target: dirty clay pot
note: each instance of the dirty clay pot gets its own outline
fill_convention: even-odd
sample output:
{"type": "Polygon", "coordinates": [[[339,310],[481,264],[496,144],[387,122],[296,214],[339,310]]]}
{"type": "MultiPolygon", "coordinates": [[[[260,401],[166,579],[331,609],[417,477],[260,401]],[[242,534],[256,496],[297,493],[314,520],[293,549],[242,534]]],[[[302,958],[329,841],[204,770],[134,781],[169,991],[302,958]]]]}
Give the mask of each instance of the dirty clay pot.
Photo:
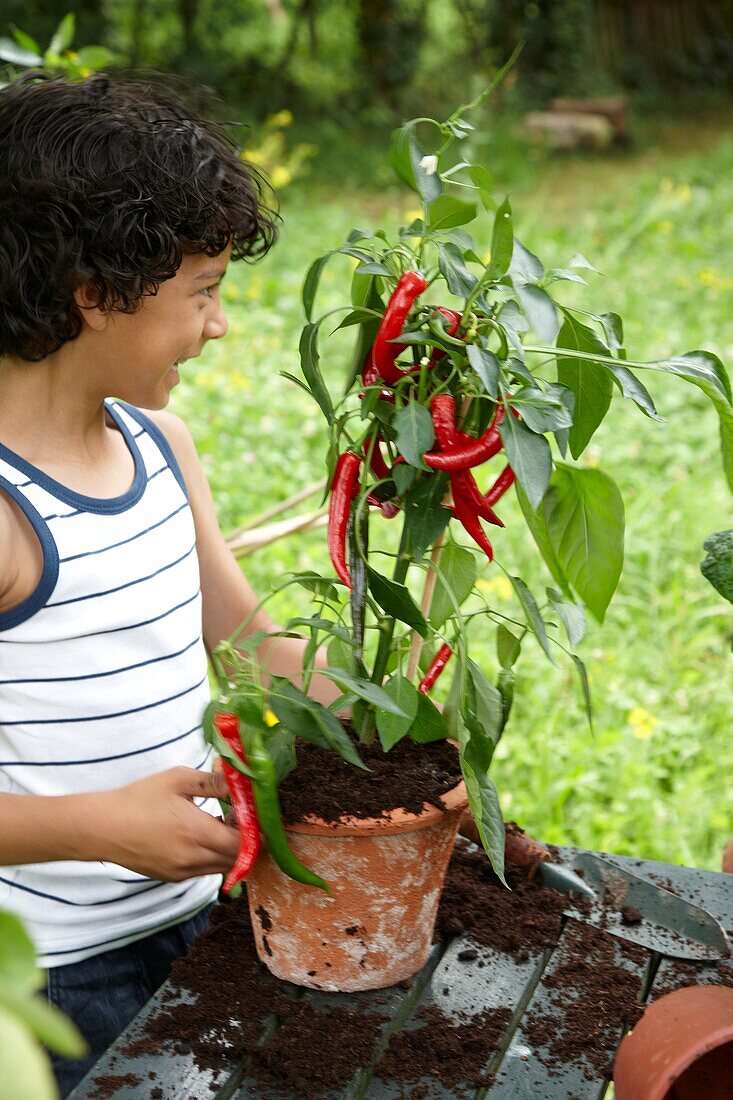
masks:
{"type": "Polygon", "coordinates": [[[248,900],[258,955],[275,976],[297,984],[327,991],[350,991],[381,988],[412,976],[424,965],[430,949],[439,899],[458,826],[468,801],[463,781],[442,797],[444,811],[428,804],[420,816],[395,809],[388,818],[344,819],[333,825],[317,819],[287,826],[288,839],[297,857],[330,885],[331,896],[318,889],[297,883],[282,873],[265,849],[247,880],[248,900]]]}
{"type": "Polygon", "coordinates": [[[615,1062],[614,1079],[617,1100],[729,1100],[733,1094],[733,988],[694,984],[665,995],[648,1006],[633,1031],[622,1040],[615,1062]]]}

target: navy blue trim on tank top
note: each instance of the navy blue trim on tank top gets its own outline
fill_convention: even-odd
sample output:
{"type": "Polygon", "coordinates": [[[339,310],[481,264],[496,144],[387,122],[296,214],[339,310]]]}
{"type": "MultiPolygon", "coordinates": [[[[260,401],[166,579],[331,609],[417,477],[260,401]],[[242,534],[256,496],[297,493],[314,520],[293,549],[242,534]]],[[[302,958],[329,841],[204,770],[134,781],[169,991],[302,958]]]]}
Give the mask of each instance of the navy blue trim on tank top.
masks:
{"type": "Polygon", "coordinates": [[[168,440],[159,427],[141,410],[122,401],[117,401],[119,405],[151,435],[161,451],[178,482],[187,500],[188,500],[188,490],[182,472],[168,440]]]}
{"type": "Polygon", "coordinates": [[[0,631],[9,629],[21,624],[33,616],[47,601],[54,590],[58,579],[59,569],[59,558],[57,546],[40,514],[21,492],[4,477],[0,475],[0,487],[15,501],[31,524],[40,542],[43,554],[43,568],[40,580],[34,591],[18,605],[0,614],[0,631]]]}
{"type": "Polygon", "coordinates": [[[48,767],[77,766],[89,765],[112,761],[151,752],[181,740],[201,730],[201,726],[198,722],[194,727],[182,733],[155,744],[117,754],[96,758],[88,758],[68,760],[35,761],[15,760],[0,761],[0,767],[6,768],[11,767],[48,767]]]}
{"type": "Polygon", "coordinates": [[[112,404],[105,403],[105,407],[114,420],[123,437],[134,462],[135,473],[132,485],[124,494],[111,498],[97,498],[76,492],[57,481],[0,443],[0,458],[4,459],[9,465],[25,474],[36,484],[58,499],[83,511],[102,514],[116,514],[126,510],[141,498],[146,484],[146,475],[145,466],[137,444],[134,439],[132,433],[112,404]]]}

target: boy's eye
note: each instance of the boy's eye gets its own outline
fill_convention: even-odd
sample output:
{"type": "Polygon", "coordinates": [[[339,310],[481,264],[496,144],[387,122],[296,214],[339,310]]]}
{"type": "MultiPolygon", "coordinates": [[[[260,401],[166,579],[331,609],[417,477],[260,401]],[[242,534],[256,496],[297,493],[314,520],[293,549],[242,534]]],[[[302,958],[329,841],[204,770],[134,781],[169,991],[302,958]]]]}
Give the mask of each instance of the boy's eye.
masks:
{"type": "Polygon", "coordinates": [[[202,288],[200,292],[203,295],[208,298],[212,297],[214,292],[218,289],[220,283],[216,283],[206,287],[202,288]]]}

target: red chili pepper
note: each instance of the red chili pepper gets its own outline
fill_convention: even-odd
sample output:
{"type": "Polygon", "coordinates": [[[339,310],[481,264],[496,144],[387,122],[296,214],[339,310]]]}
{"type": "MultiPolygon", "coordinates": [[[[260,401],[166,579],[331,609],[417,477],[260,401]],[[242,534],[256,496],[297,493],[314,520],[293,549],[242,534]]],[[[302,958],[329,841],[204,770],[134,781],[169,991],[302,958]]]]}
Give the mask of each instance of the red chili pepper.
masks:
{"type": "Polygon", "coordinates": [[[452,655],[452,648],[447,644],[443,644],[438,651],[428,668],[425,675],[420,682],[418,686],[418,691],[424,694],[428,693],[445,667],[452,655]]]}
{"type": "MultiPolygon", "coordinates": [[[[256,861],[260,848],[260,833],[251,781],[222,757],[222,769],[230,791],[232,804],[239,832],[240,845],[238,855],[223,884],[224,893],[229,893],[236,884],[249,875],[256,861]]],[[[238,718],[235,714],[224,713],[215,715],[216,728],[230,749],[246,764],[246,757],[239,734],[238,718]]]]}
{"type": "Polygon", "coordinates": [[[346,559],[346,540],[352,500],[358,490],[358,479],[362,458],[353,452],[345,452],[339,456],[333,478],[330,501],[327,539],[331,560],[339,578],[351,589],[352,583],[346,559]]]}
{"type": "Polygon", "coordinates": [[[485,495],[486,502],[490,505],[495,504],[511,486],[516,481],[516,475],[511,467],[508,464],[485,495]]]}
{"type": "Polygon", "coordinates": [[[381,500],[374,494],[369,494],[367,500],[369,504],[379,508],[385,518],[392,519],[400,512],[400,508],[396,501],[390,500],[381,500]]]}
{"type": "MultiPolygon", "coordinates": [[[[450,474],[451,489],[454,503],[454,514],[468,532],[488,556],[489,561],[493,560],[493,547],[484,532],[478,517],[480,516],[500,526],[504,525],[487,503],[480,492],[472,475],[469,470],[453,470],[450,474]]],[[[455,423],[455,401],[449,393],[435,396],[431,404],[431,412],[436,438],[440,446],[448,448],[455,445],[458,434],[455,423]]]]}
{"type": "Polygon", "coordinates": [[[452,477],[451,482],[454,504],[454,514],[467,532],[487,555],[489,562],[493,561],[493,547],[482,528],[480,520],[476,513],[473,499],[466,490],[464,481],[459,477],[452,477]]]}
{"type": "Polygon", "coordinates": [[[427,281],[415,271],[407,271],[401,277],[388,303],[370,353],[367,357],[362,374],[362,380],[365,385],[372,385],[380,378],[391,386],[403,375],[394,362],[407,345],[395,342],[403,330],[407,316],[416,299],[427,287],[427,281]]]}
{"type": "Polygon", "coordinates": [[[502,440],[498,429],[504,417],[504,405],[497,405],[493,418],[484,433],[479,438],[472,438],[470,443],[461,442],[457,445],[453,445],[440,452],[428,452],[423,455],[423,459],[430,468],[452,471],[469,469],[483,463],[498,453],[502,447],[502,440]]]}
{"type": "MultiPolygon", "coordinates": [[[[370,464],[373,474],[380,480],[385,479],[390,477],[390,469],[384,459],[380,449],[381,433],[377,433],[371,448],[370,464]]],[[[370,444],[369,439],[365,439],[363,446],[363,452],[365,457],[369,456],[370,444]]]]}

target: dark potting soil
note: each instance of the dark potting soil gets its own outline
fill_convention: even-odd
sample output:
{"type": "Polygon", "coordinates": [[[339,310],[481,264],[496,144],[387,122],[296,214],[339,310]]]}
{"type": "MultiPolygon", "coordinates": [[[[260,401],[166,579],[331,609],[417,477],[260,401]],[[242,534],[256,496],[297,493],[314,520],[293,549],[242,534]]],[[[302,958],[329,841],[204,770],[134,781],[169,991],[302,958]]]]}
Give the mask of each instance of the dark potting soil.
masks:
{"type": "MultiPolygon", "coordinates": [[[[198,938],[190,954],[173,965],[170,993],[142,1036],[129,1044],[124,1053],[129,1056],[166,1049],[191,1055],[199,1066],[225,1076],[243,1057],[250,1056],[248,1077],[257,1083],[252,1090],[260,1096],[276,1098],[287,1094],[314,1100],[345,1086],[357,1070],[371,1061],[386,1019],[375,1009],[375,994],[354,995],[355,1011],[334,1005],[326,1014],[300,998],[298,989],[274,978],[256,956],[246,901],[226,901],[213,911],[211,928],[198,938]],[[258,1045],[266,1023],[276,1017],[279,1025],[265,1045],[258,1045]],[[370,1012],[357,1011],[362,997],[369,1002],[370,1012]]],[[[556,943],[562,928],[563,896],[527,880],[524,870],[509,868],[510,892],[500,885],[483,853],[455,847],[438,913],[437,936],[447,939],[466,934],[466,946],[459,954],[469,965],[483,966],[480,949],[487,946],[521,960],[538,957],[546,946],[556,943]]],[[[418,1099],[428,1077],[452,1089],[490,1084],[486,1064],[501,1042],[512,1014],[508,1007],[457,1018],[434,1005],[419,1007],[409,1026],[393,1035],[379,1069],[410,1091],[404,1094],[418,1099]]],[[[583,933],[577,944],[578,980],[592,984],[596,976],[605,988],[619,979],[618,1001],[630,996],[625,974],[615,975],[599,955],[597,972],[582,969],[588,950],[584,935],[603,938],[603,934],[579,925],[583,933]]],[[[562,1063],[575,1048],[567,1038],[550,1036],[549,1055],[562,1063]]],[[[596,1042],[600,1057],[608,1057],[601,1038],[585,1028],[582,1050],[596,1042]]]]}
{"type": "Polygon", "coordinates": [[[420,746],[408,738],[404,738],[385,754],[379,743],[369,747],[357,746],[358,752],[369,771],[355,767],[330,750],[325,750],[308,742],[297,741],[297,770],[289,775],[279,787],[283,819],[293,824],[311,814],[333,823],[344,816],[344,806],[348,806],[350,815],[360,817],[383,817],[396,808],[403,807],[415,815],[423,812],[425,802],[440,806],[440,796],[456,786],[461,777],[456,749],[443,740],[420,746]]]}
{"type": "Polygon", "coordinates": [[[570,957],[543,977],[543,986],[548,996],[550,1011],[529,1010],[523,1021],[523,1028],[537,1056],[550,1069],[569,1064],[589,1063],[588,1078],[610,1076],[622,1026],[632,1028],[642,1014],[643,1006],[636,1003],[642,988],[639,971],[624,968],[618,956],[642,968],[649,955],[644,949],[623,941],[589,925],[572,922],[565,930],[563,944],[570,957]],[[568,990],[575,990],[575,996],[568,996],[568,990]]]}

